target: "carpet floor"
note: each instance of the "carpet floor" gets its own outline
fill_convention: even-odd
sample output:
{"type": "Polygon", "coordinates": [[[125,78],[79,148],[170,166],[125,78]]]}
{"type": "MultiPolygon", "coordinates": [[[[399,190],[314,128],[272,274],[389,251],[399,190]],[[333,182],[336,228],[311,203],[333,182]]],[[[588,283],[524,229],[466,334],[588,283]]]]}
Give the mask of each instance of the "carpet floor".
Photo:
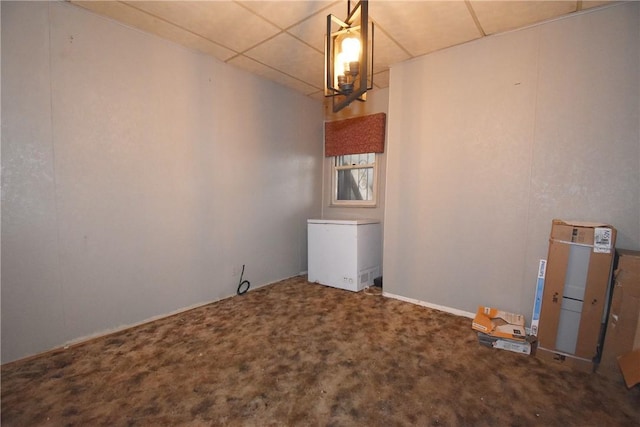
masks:
{"type": "Polygon", "coordinates": [[[536,358],[480,346],[471,327],[471,320],[367,292],[352,293],[307,282],[304,277],[295,277],[228,299],[90,341],[1,366],[1,426],[124,425],[157,426],[192,425],[268,426],[429,426],[640,426],[640,388],[626,389],[622,381],[577,371],[536,358]]]}

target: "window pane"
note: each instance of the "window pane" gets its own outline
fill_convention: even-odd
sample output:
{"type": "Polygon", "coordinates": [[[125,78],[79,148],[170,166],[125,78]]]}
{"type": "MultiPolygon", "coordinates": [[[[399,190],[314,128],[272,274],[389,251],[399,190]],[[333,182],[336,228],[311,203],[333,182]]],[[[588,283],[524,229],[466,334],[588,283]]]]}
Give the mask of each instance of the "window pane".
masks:
{"type": "Polygon", "coordinates": [[[361,165],[367,165],[375,163],[375,153],[366,153],[364,154],[357,154],[340,156],[336,157],[336,166],[361,165]]]}
{"type": "Polygon", "coordinates": [[[337,171],[337,200],[362,200],[369,201],[373,200],[373,167],[368,167],[345,170],[341,170],[337,171]]]}

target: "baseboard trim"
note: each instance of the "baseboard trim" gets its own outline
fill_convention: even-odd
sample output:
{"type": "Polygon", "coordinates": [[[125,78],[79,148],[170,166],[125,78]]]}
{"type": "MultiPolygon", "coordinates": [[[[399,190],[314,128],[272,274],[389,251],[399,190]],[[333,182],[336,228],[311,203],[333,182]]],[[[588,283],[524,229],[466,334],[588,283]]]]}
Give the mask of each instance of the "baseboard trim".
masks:
{"type": "MultiPolygon", "coordinates": [[[[164,319],[179,315],[186,312],[208,305],[238,296],[236,293],[228,296],[208,301],[196,303],[189,306],[180,308],[171,312],[158,315],[130,324],[127,324],[116,327],[103,330],[95,333],[72,339],[58,346],[33,354],[29,355],[7,362],[0,363],[0,366],[10,365],[13,363],[22,362],[49,354],[57,353],[68,350],[94,340],[100,339],[104,337],[144,325],[155,321],[164,319]]],[[[295,275],[289,277],[266,283],[254,287],[248,290],[249,292],[295,277],[299,275],[295,275]]]]}
{"type": "Polygon", "coordinates": [[[475,313],[470,312],[457,309],[450,307],[435,304],[419,300],[398,295],[386,292],[383,291],[382,295],[386,297],[422,306],[441,311],[456,315],[473,319],[475,317],[475,313]]]}
{"type": "MultiPolygon", "coordinates": [[[[93,334],[82,337],[76,338],[65,343],[60,347],[50,350],[51,351],[59,350],[60,348],[64,349],[106,336],[124,331],[125,330],[137,327],[156,321],[179,315],[192,310],[238,296],[237,294],[231,294],[233,295],[224,296],[214,300],[196,303],[192,305],[180,308],[171,312],[158,315],[130,324],[123,325],[115,328],[106,330],[93,334]]],[[[251,288],[247,291],[250,292],[297,276],[291,276],[289,277],[266,283],[251,288]]]]}

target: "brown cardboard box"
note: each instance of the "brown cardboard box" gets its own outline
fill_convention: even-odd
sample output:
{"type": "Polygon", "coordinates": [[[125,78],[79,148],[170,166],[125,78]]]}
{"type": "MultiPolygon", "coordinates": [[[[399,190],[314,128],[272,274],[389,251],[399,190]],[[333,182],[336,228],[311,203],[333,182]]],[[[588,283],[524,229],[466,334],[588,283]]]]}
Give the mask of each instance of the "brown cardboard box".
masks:
{"type": "Polygon", "coordinates": [[[567,366],[577,370],[589,373],[593,373],[595,368],[594,362],[590,359],[586,359],[570,355],[539,347],[536,350],[535,356],[543,360],[556,364],[567,366]]]}
{"type": "Polygon", "coordinates": [[[598,371],[608,376],[621,376],[617,361],[618,357],[626,354],[635,349],[640,349],[640,251],[617,249],[618,261],[615,277],[601,362],[598,371]]]}
{"type": "Polygon", "coordinates": [[[630,388],[640,383],[640,348],[639,350],[635,350],[622,356],[618,357],[618,362],[624,378],[626,384],[628,388],[630,388]]]}
{"type": "Polygon", "coordinates": [[[505,350],[521,354],[530,355],[535,352],[537,342],[534,337],[528,336],[526,341],[515,340],[495,337],[478,331],[478,343],[487,347],[505,350]]]}
{"type": "Polygon", "coordinates": [[[551,230],[544,291],[543,295],[538,334],[539,343],[538,354],[565,363],[566,358],[576,358],[576,364],[581,365],[585,361],[592,361],[597,358],[600,345],[600,334],[608,292],[613,258],[616,230],[611,225],[584,222],[553,220],[551,230]]]}
{"type": "Polygon", "coordinates": [[[524,316],[520,314],[516,314],[507,312],[494,308],[479,306],[475,317],[472,322],[472,329],[497,338],[505,338],[514,340],[524,342],[526,338],[525,321],[524,316]]]}

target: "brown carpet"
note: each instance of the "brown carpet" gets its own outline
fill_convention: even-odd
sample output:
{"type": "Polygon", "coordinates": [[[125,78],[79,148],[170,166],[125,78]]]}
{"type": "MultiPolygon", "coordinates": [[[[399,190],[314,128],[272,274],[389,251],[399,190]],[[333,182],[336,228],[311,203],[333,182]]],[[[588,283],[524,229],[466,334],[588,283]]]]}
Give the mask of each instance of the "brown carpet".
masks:
{"type": "Polygon", "coordinates": [[[640,388],[627,390],[621,381],[611,380],[596,374],[587,374],[527,356],[480,346],[470,326],[471,320],[376,295],[349,292],[309,283],[299,276],[238,296],[66,349],[2,366],[2,426],[123,425],[221,425],[404,426],[408,425],[565,426],[631,426],[640,424],[640,388]]]}

